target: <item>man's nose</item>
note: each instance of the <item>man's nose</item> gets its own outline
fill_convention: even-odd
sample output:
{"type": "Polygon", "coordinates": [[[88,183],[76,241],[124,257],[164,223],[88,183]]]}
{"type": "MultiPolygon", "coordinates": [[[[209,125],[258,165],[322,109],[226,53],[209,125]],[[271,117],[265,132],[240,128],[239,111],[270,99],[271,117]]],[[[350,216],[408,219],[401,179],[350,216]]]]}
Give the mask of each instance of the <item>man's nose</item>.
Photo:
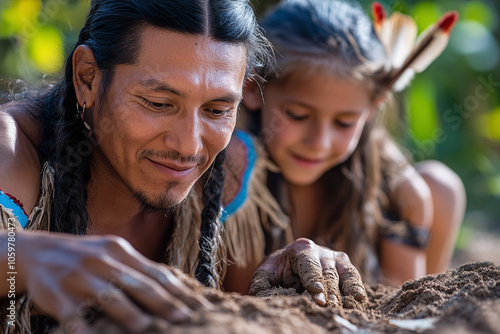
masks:
{"type": "Polygon", "coordinates": [[[167,125],[169,128],[165,137],[165,143],[169,149],[172,149],[176,151],[184,157],[196,156],[202,149],[203,144],[202,141],[202,123],[201,116],[197,108],[190,110],[181,112],[174,116],[175,118],[171,123],[167,125]]]}

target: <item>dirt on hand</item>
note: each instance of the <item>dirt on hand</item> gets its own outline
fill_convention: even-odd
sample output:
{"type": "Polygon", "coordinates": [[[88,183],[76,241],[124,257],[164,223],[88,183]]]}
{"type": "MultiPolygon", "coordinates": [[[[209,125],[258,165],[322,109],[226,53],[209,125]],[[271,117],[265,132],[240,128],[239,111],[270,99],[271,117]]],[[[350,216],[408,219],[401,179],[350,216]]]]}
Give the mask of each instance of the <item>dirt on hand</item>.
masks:
{"type": "MultiPolygon", "coordinates": [[[[245,333],[273,334],[278,333],[336,333],[341,334],[358,333],[367,334],[390,333],[500,333],[500,268],[489,262],[477,262],[464,265],[443,274],[429,275],[419,279],[409,281],[399,288],[393,288],[381,285],[366,285],[368,298],[365,310],[348,308],[349,304],[343,301],[344,308],[322,307],[315,304],[307,291],[299,295],[294,289],[272,288],[262,292],[257,296],[242,296],[237,294],[220,292],[213,289],[201,287],[196,281],[176,271],[176,275],[194,289],[205,295],[215,306],[213,311],[196,313],[188,323],[179,325],[170,325],[166,328],[151,329],[148,333],[198,333],[202,334],[245,333]]],[[[96,333],[127,333],[114,324],[102,318],[92,325],[96,333]]]]}

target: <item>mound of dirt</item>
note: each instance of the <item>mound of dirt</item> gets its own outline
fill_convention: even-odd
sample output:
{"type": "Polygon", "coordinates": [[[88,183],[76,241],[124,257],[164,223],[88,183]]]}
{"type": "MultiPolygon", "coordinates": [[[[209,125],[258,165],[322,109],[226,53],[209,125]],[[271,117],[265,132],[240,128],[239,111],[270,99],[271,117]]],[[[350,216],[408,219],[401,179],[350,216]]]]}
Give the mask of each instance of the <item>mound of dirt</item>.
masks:
{"type": "MultiPolygon", "coordinates": [[[[221,292],[202,287],[195,281],[177,272],[175,273],[189,285],[203,293],[215,306],[214,311],[196,313],[189,323],[151,330],[150,333],[197,333],[201,334],[244,333],[274,334],[279,333],[337,333],[341,334],[358,333],[366,334],[387,333],[500,333],[500,268],[488,262],[477,262],[461,266],[444,274],[426,276],[420,279],[409,281],[399,288],[392,288],[381,285],[366,286],[369,299],[366,310],[340,309],[316,306],[307,292],[299,295],[292,289],[284,289],[276,288],[255,297],[221,292]]],[[[125,333],[115,325],[110,323],[103,318],[94,324],[95,333],[125,333]]]]}

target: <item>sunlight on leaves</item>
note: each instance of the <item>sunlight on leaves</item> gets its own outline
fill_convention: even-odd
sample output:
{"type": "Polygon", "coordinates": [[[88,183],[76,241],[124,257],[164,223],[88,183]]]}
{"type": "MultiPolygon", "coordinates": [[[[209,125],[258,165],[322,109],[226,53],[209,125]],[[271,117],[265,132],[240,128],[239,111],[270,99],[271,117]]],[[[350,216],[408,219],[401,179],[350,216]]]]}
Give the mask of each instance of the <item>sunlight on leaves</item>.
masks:
{"type": "Polygon", "coordinates": [[[41,72],[54,73],[61,69],[63,60],[62,57],[64,52],[62,39],[59,31],[52,27],[44,27],[39,29],[37,33],[29,42],[28,47],[30,56],[36,66],[41,72]]]}
{"type": "Polygon", "coordinates": [[[487,183],[489,192],[492,195],[496,196],[500,195],[500,176],[498,175],[494,175],[489,178],[487,183]]]}
{"type": "Polygon", "coordinates": [[[483,154],[478,154],[475,160],[475,166],[478,171],[483,174],[488,175],[495,173],[495,167],[490,158],[483,154]]]}
{"type": "Polygon", "coordinates": [[[0,36],[7,36],[15,34],[26,35],[28,30],[28,27],[33,26],[33,22],[36,22],[42,7],[42,4],[40,0],[17,0],[12,2],[10,6],[6,9],[5,9],[0,17],[1,24],[0,27],[0,36]]]}
{"type": "Polygon", "coordinates": [[[471,1],[464,4],[462,8],[461,13],[462,18],[466,20],[475,21],[485,26],[489,29],[494,28],[495,21],[496,19],[494,14],[491,9],[487,5],[482,3],[478,1],[471,1]]]}
{"type": "Polygon", "coordinates": [[[421,32],[427,28],[438,20],[442,14],[441,10],[435,3],[431,2],[421,2],[416,4],[413,10],[413,16],[416,22],[418,27],[418,31],[421,32]]]}
{"type": "Polygon", "coordinates": [[[482,135],[487,138],[493,140],[500,141],[500,107],[497,108],[486,114],[484,114],[477,118],[475,125],[477,133],[482,135]]]}
{"type": "Polygon", "coordinates": [[[438,120],[437,122],[435,99],[435,90],[434,83],[429,79],[420,77],[415,79],[412,84],[412,88],[409,92],[409,113],[408,117],[411,130],[417,140],[431,140],[436,132],[438,120]]]}

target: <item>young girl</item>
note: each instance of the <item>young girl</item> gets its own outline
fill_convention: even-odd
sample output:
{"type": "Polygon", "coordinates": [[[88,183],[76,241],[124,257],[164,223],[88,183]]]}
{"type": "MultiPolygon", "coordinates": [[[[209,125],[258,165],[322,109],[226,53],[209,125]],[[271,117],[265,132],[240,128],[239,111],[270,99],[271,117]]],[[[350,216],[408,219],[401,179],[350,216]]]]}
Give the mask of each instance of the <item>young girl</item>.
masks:
{"type": "MultiPolygon", "coordinates": [[[[288,230],[266,234],[267,245],[292,234],[294,238],[309,238],[319,245],[346,252],[367,281],[380,281],[390,284],[400,284],[409,279],[445,270],[451,257],[455,239],[464,214],[465,192],[460,178],[441,162],[427,161],[413,166],[390,137],[382,122],[389,92],[394,86],[392,81],[397,70],[388,66],[390,48],[383,45],[370,20],[358,6],[343,2],[324,0],[294,0],[285,2],[269,12],[262,22],[266,35],[275,48],[276,64],[265,76],[267,83],[262,87],[254,83],[247,84],[243,102],[249,112],[247,126],[260,140],[277,169],[268,175],[267,184],[291,222],[288,230]]],[[[226,288],[243,292],[249,285],[241,276],[241,271],[252,272],[262,259],[247,260],[247,267],[229,266],[226,278],[226,288]]],[[[446,21],[438,27],[448,33],[453,22],[446,21]]],[[[379,5],[375,5],[379,21],[384,19],[379,5]]]]}

